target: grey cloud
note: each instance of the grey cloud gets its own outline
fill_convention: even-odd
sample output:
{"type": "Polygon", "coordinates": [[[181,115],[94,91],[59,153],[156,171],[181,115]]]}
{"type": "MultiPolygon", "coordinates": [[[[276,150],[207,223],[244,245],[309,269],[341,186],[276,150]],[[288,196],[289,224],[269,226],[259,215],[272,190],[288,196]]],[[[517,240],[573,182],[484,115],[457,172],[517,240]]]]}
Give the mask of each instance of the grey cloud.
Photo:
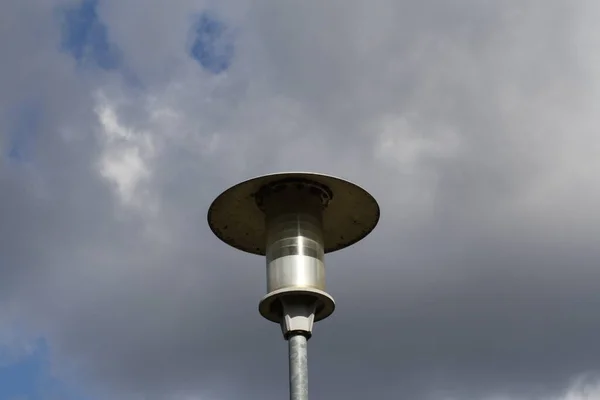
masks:
{"type": "MultiPolygon", "coordinates": [[[[339,305],[333,317],[317,325],[311,344],[311,391],[315,397],[435,399],[435,392],[476,399],[505,392],[523,397],[560,392],[572,377],[599,367],[594,335],[598,328],[598,222],[594,215],[597,190],[577,162],[591,154],[599,141],[588,133],[596,126],[589,104],[598,98],[588,67],[592,41],[579,34],[583,14],[595,12],[587,2],[420,2],[378,1],[368,7],[359,2],[283,4],[267,1],[232,1],[211,5],[237,29],[236,58],[224,77],[204,74],[185,52],[193,14],[205,5],[181,0],[166,7],[157,3],[102,1],[99,11],[126,62],[145,83],[145,89],[127,87],[117,73],[81,72],[56,46],[59,30],[45,2],[9,2],[1,7],[23,21],[3,26],[22,46],[3,39],[0,45],[9,57],[0,81],[11,89],[0,96],[1,106],[15,103],[14,93],[42,97],[47,113],[33,168],[13,166],[2,168],[1,299],[12,304],[31,331],[48,337],[61,376],[84,380],[115,397],[169,399],[185,393],[222,399],[285,397],[286,347],[276,326],[260,319],[256,309],[264,288],[262,259],[230,250],[210,234],[204,216],[210,201],[227,186],[255,174],[291,169],[314,170],[344,176],[370,189],[383,206],[380,227],[362,243],[328,258],[329,289],[339,305]],[[103,149],[102,126],[94,112],[100,88],[124,127],[150,135],[156,152],[146,160],[152,176],[142,188],[159,207],[155,214],[123,205],[96,168],[103,149]],[[23,26],[35,24],[50,33],[41,41],[23,26]],[[387,129],[395,144],[382,153],[382,131],[387,129]],[[414,147],[422,138],[442,152],[414,147]],[[576,138],[591,138],[587,145],[576,138]]],[[[598,166],[586,158],[590,170],[598,166]]]]}

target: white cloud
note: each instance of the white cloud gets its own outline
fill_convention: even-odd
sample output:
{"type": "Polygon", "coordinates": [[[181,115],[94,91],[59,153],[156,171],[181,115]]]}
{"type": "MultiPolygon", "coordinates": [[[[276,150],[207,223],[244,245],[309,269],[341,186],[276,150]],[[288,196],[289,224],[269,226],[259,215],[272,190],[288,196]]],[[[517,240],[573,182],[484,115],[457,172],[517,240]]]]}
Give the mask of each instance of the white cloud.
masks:
{"type": "Polygon", "coordinates": [[[98,94],[96,110],[103,137],[101,139],[104,144],[104,148],[100,157],[99,173],[115,186],[118,197],[124,204],[142,208],[151,209],[149,202],[151,200],[147,191],[143,191],[145,185],[147,188],[152,175],[151,162],[154,155],[154,147],[152,139],[148,132],[138,131],[120,122],[116,113],[116,107],[102,94],[98,94]]]}
{"type": "Polygon", "coordinates": [[[521,397],[512,395],[498,395],[485,397],[483,400],[596,400],[600,399],[600,380],[595,375],[591,374],[589,375],[583,375],[573,381],[573,383],[562,393],[553,395],[533,396],[527,396],[521,397]]]}
{"type": "Polygon", "coordinates": [[[583,375],[576,379],[564,394],[557,396],[555,400],[595,400],[600,399],[600,378],[597,377],[597,374],[586,374],[588,375],[583,375]]]}
{"type": "Polygon", "coordinates": [[[382,161],[391,163],[401,172],[412,173],[425,167],[428,160],[440,158],[454,157],[458,156],[460,136],[444,127],[441,132],[422,131],[418,129],[413,122],[419,123],[419,116],[389,116],[382,118],[381,123],[380,133],[375,145],[376,149],[376,156],[382,157],[382,161]]]}

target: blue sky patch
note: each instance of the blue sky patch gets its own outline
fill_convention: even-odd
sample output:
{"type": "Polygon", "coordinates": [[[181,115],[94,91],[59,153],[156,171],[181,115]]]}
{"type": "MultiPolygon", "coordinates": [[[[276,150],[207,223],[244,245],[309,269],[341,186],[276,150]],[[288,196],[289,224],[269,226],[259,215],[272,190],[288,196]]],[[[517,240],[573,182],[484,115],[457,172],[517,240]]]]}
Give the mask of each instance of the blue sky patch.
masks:
{"type": "Polygon", "coordinates": [[[105,25],[99,18],[97,11],[98,0],[84,0],[77,5],[62,8],[59,10],[63,21],[61,43],[61,47],[70,54],[81,64],[93,64],[104,70],[111,70],[115,69],[119,66],[121,59],[120,54],[115,45],[109,42],[107,29],[105,25]]]}
{"type": "Polygon", "coordinates": [[[10,365],[0,367],[0,398],[7,399],[23,397],[28,399],[34,397],[36,394],[40,378],[43,373],[44,365],[43,366],[44,352],[41,347],[28,356],[10,365]]]}
{"type": "Polygon", "coordinates": [[[231,65],[234,54],[234,45],[232,35],[226,24],[215,16],[208,13],[201,13],[194,26],[194,30],[193,43],[191,49],[191,56],[206,70],[214,74],[218,74],[227,70],[231,65]]]}
{"type": "Polygon", "coordinates": [[[68,400],[78,400],[91,399],[91,397],[84,396],[51,376],[50,369],[50,350],[45,340],[39,339],[35,344],[33,351],[24,357],[10,364],[3,364],[0,368],[0,399],[16,399],[39,400],[55,399],[68,400]]]}

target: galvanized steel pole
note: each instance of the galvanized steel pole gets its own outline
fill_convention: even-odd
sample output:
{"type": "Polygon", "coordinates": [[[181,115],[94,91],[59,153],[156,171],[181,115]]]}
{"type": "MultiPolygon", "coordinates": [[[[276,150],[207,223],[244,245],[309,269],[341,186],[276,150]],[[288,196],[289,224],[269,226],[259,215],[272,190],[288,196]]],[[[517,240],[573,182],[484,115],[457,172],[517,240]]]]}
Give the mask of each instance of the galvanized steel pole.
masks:
{"type": "Polygon", "coordinates": [[[289,366],[290,400],[308,400],[308,371],[307,348],[307,337],[301,333],[295,333],[290,336],[288,340],[289,352],[289,366]]]}

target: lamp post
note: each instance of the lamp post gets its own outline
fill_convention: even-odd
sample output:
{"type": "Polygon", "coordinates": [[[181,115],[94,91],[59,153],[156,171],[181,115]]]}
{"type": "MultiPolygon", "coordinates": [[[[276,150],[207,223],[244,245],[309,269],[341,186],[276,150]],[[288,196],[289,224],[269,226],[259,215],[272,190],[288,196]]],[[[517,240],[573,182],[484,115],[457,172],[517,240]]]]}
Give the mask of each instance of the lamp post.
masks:
{"type": "Polygon", "coordinates": [[[308,400],[307,340],[312,336],[313,323],[325,319],[333,313],[335,306],[333,298],[326,292],[324,254],[345,248],[361,240],[373,230],[379,219],[380,211],[376,200],[366,191],[353,183],[334,177],[312,173],[293,172],[266,175],[245,181],[234,186],[219,195],[210,206],[208,213],[208,223],[214,234],[223,241],[235,248],[249,253],[266,256],[267,293],[259,303],[259,312],[265,318],[280,325],[284,339],[288,341],[289,351],[290,400],[308,400]]]}

